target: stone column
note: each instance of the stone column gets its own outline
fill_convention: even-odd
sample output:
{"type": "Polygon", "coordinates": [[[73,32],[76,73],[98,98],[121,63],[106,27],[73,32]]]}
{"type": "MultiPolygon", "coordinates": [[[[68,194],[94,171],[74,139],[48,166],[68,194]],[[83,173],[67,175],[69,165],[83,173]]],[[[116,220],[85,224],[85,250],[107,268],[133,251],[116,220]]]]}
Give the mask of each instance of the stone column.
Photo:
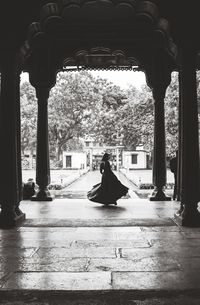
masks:
{"type": "MultiPolygon", "coordinates": [[[[182,139],[182,129],[181,108],[182,90],[182,83],[181,78],[182,80],[181,74],[181,70],[179,73],[179,105],[178,114],[179,112],[178,119],[178,155],[177,172],[177,200],[180,201],[181,199],[180,195],[181,181],[181,176],[182,178],[181,171],[181,153],[180,149],[182,145],[181,143],[182,139]]],[[[182,204],[180,204],[180,208],[179,213],[181,214],[183,210],[183,208],[182,204]]]]}
{"type": "Polygon", "coordinates": [[[38,101],[38,111],[37,134],[37,144],[36,167],[36,182],[39,187],[39,191],[37,192],[36,196],[33,196],[31,200],[38,201],[51,201],[52,199],[49,192],[47,187],[50,183],[50,169],[49,152],[48,129],[48,101],[49,93],[50,89],[45,86],[36,85],[36,94],[38,101]]]}
{"type": "Polygon", "coordinates": [[[155,187],[154,191],[149,199],[152,201],[162,201],[171,200],[171,198],[166,196],[163,189],[166,184],[166,164],[165,141],[165,128],[164,105],[164,101],[166,89],[166,86],[162,84],[153,86],[154,109],[154,139],[153,162],[153,183],[155,187]]]}
{"type": "Polygon", "coordinates": [[[200,173],[199,146],[198,123],[197,91],[196,84],[196,52],[184,46],[180,51],[180,71],[181,107],[181,113],[180,120],[181,118],[180,129],[181,134],[180,149],[180,166],[181,174],[180,189],[181,205],[184,207],[181,216],[182,225],[187,226],[200,226],[200,215],[197,209],[198,202],[200,201],[200,173]]]}
{"type": "Polygon", "coordinates": [[[21,198],[20,191],[21,185],[19,180],[21,176],[20,169],[21,171],[21,161],[19,158],[18,154],[20,147],[19,138],[20,140],[19,129],[19,75],[16,69],[16,63],[15,56],[12,54],[7,55],[3,60],[1,70],[1,88],[0,111],[0,141],[1,145],[0,156],[0,184],[1,188],[0,195],[1,210],[0,219],[0,226],[7,228],[15,226],[20,221],[26,217],[19,209],[19,202],[21,198]]]}
{"type": "Polygon", "coordinates": [[[20,76],[18,73],[16,76],[16,138],[17,144],[16,142],[17,148],[17,192],[18,196],[16,197],[18,198],[16,204],[15,211],[17,215],[20,215],[22,213],[19,207],[20,203],[20,202],[23,198],[21,197],[23,197],[22,192],[23,194],[22,185],[22,175],[21,156],[21,120],[20,101],[20,76]]]}

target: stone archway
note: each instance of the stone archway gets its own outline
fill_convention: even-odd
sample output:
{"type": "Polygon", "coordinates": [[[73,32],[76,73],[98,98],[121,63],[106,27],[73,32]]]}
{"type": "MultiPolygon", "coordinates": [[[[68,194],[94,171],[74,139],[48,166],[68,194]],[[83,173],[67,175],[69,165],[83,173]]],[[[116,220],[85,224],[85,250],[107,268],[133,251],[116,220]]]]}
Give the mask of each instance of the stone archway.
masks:
{"type": "MultiPolygon", "coordinates": [[[[148,83],[153,90],[156,102],[155,105],[164,104],[164,98],[166,89],[170,81],[170,74],[175,64],[176,49],[170,36],[168,21],[161,16],[158,5],[151,1],[119,1],[115,2],[107,0],[107,1],[65,1],[60,5],[53,3],[48,3],[42,7],[40,21],[32,23],[29,27],[28,43],[32,51],[25,65],[27,70],[30,74],[30,80],[37,92],[37,87],[46,82],[46,87],[51,87],[55,82],[54,78],[57,71],[73,66],[89,69],[136,69],[145,71],[148,79],[148,83]]],[[[154,178],[155,188],[152,200],[168,200],[163,191],[166,180],[165,147],[164,120],[164,107],[160,107],[157,113],[163,111],[162,120],[159,120],[158,113],[155,118],[156,122],[156,130],[163,130],[155,138],[160,137],[156,146],[157,152],[154,158],[158,162],[154,170],[154,178]],[[160,153],[162,155],[161,162],[158,156],[160,153]]]]}
{"type": "MultiPolygon", "coordinates": [[[[46,118],[41,125],[44,133],[39,135],[45,144],[45,149],[41,144],[39,162],[41,175],[37,175],[41,185],[41,193],[47,198],[45,190],[49,177],[48,160],[47,123],[47,101],[50,88],[54,86],[56,72],[63,68],[63,63],[66,58],[80,59],[80,50],[86,50],[86,53],[95,47],[109,48],[113,54],[116,50],[123,50],[117,53],[117,60],[125,54],[125,58],[135,58],[140,64],[139,69],[145,71],[148,82],[153,91],[155,102],[155,130],[159,131],[155,137],[156,141],[154,145],[155,151],[154,157],[155,169],[154,181],[155,185],[154,200],[167,200],[162,189],[165,182],[165,162],[164,109],[164,98],[166,89],[170,81],[170,75],[173,70],[180,69],[181,97],[181,122],[180,127],[181,149],[182,153],[180,159],[182,193],[181,197],[185,208],[184,213],[184,225],[199,224],[199,215],[197,211],[197,205],[199,198],[199,157],[197,116],[194,72],[196,68],[195,61],[198,47],[194,44],[193,35],[190,39],[191,45],[184,44],[185,34],[188,39],[189,30],[186,34],[180,30],[182,22],[181,17],[175,22],[169,13],[175,8],[175,13],[179,7],[177,3],[172,7],[153,0],[124,0],[115,1],[107,0],[95,1],[63,0],[51,2],[47,1],[41,6],[39,21],[31,23],[29,27],[27,40],[19,53],[15,51],[10,55],[5,54],[1,57],[7,59],[1,67],[3,81],[10,82],[12,97],[2,84],[1,102],[2,106],[1,118],[12,120],[17,98],[17,92],[15,86],[16,77],[20,69],[29,72],[31,82],[36,89],[40,108],[38,116],[46,118]],[[176,23],[175,30],[171,35],[168,19],[176,23]],[[193,100],[188,107],[188,95],[184,87],[188,87],[193,100]],[[178,43],[180,58],[177,62],[177,49],[173,39],[178,43]],[[9,97],[11,102],[9,110],[4,100],[9,97]],[[192,137],[188,134],[188,129],[195,130],[192,137]],[[188,148],[188,144],[196,148],[191,152],[188,148]],[[190,160],[192,160],[192,170],[189,169],[190,160]],[[186,77],[188,72],[190,78],[186,77]],[[189,180],[185,178],[189,175],[189,180]]],[[[20,179],[19,169],[20,165],[17,158],[18,144],[13,153],[9,142],[1,157],[9,161],[12,156],[8,177],[13,175],[12,186],[9,182],[2,194],[2,201],[7,201],[7,193],[12,188],[12,197],[6,205],[3,204],[2,219],[10,218],[11,224],[15,223],[14,219],[17,209],[13,213],[13,208],[20,199],[16,185],[20,179]]],[[[2,141],[11,134],[10,142],[15,143],[16,131],[19,135],[19,130],[16,126],[18,119],[14,118],[15,124],[8,125],[8,131],[1,135],[2,141]]],[[[3,174],[0,181],[4,183],[3,174]]],[[[182,16],[188,11],[184,9],[182,16]]]]}

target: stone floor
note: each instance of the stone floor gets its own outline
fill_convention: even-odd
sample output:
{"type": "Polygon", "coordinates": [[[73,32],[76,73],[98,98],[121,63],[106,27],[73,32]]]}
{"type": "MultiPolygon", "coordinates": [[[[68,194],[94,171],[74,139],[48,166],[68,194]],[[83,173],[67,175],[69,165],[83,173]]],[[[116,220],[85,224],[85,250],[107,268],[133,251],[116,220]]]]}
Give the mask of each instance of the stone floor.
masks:
{"type": "Polygon", "coordinates": [[[118,206],[105,206],[90,202],[86,199],[59,199],[51,202],[34,202],[26,201],[22,202],[21,207],[26,214],[26,220],[21,227],[10,230],[0,230],[0,304],[8,305],[12,304],[17,305],[27,304],[38,305],[70,305],[105,305],[109,304],[142,305],[176,305],[180,304],[187,305],[200,304],[200,228],[187,228],[181,227],[174,221],[173,214],[179,209],[179,204],[175,202],[151,202],[147,200],[135,199],[122,199],[118,201],[118,206]]]}

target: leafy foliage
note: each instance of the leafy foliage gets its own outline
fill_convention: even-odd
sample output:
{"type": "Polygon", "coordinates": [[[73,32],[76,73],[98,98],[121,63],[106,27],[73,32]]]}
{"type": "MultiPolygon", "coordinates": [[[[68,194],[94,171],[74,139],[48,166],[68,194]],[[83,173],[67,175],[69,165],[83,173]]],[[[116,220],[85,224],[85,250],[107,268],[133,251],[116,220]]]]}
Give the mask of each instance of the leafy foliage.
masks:
{"type": "Polygon", "coordinates": [[[35,149],[36,145],[36,136],[37,114],[37,101],[35,93],[35,89],[28,83],[30,82],[24,82],[21,86],[20,94],[21,112],[21,139],[22,153],[26,150],[30,150],[32,153],[35,149]]]}
{"type": "Polygon", "coordinates": [[[78,138],[84,135],[87,120],[90,115],[89,111],[94,103],[94,93],[91,86],[93,80],[90,74],[86,72],[79,73],[59,73],[57,77],[57,81],[56,86],[52,89],[49,100],[49,120],[50,140],[51,144],[55,147],[55,152],[57,156],[57,159],[59,159],[63,148],[66,143],[70,140],[74,138],[78,138]]]}
{"type": "Polygon", "coordinates": [[[91,123],[88,130],[90,134],[94,137],[96,141],[105,144],[114,145],[118,143],[121,130],[121,124],[120,120],[121,116],[121,108],[125,104],[126,100],[126,95],[121,88],[110,83],[105,80],[99,78],[95,83],[95,90],[98,90],[98,101],[94,110],[91,114],[91,123]]]}
{"type": "Polygon", "coordinates": [[[167,155],[171,155],[172,154],[177,150],[178,146],[178,112],[179,96],[179,92],[178,77],[177,73],[173,73],[172,75],[171,82],[168,88],[166,93],[165,104],[165,112],[166,132],[166,149],[167,155]]]}
{"type": "Polygon", "coordinates": [[[135,95],[133,97],[129,98],[123,110],[124,113],[123,118],[124,140],[124,145],[131,149],[135,149],[136,145],[143,144],[145,148],[151,150],[152,146],[153,134],[153,102],[152,95],[150,89],[146,86],[144,86],[141,92],[135,92],[135,95]]]}
{"type": "MultiPolygon", "coordinates": [[[[63,150],[81,150],[83,146],[80,139],[88,135],[93,137],[96,141],[105,144],[113,145],[120,144],[129,149],[134,149],[138,144],[143,144],[145,148],[151,151],[153,148],[154,104],[151,91],[145,84],[141,90],[137,90],[134,86],[129,86],[128,90],[123,90],[118,86],[102,78],[95,78],[90,72],[81,72],[69,73],[58,73],[56,86],[51,91],[48,104],[49,122],[50,154],[55,156],[58,161],[63,150]]],[[[23,83],[21,87],[22,149],[34,149],[36,142],[37,102],[35,95],[35,89],[28,83],[23,83]]],[[[178,82],[177,75],[173,73],[171,83],[167,90],[165,101],[166,139],[167,154],[170,154],[177,149],[178,141],[178,82]]],[[[198,90],[200,92],[200,74],[197,78],[198,90]]]]}

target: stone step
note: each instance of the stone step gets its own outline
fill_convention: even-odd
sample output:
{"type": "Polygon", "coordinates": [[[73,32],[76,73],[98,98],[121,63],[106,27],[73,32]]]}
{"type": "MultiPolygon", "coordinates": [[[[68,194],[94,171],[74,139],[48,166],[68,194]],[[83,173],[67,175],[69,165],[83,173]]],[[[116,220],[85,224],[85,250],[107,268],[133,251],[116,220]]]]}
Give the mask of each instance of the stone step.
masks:
{"type": "MultiPolygon", "coordinates": [[[[132,226],[130,227],[137,226],[147,227],[158,226],[160,227],[165,226],[177,226],[173,219],[169,218],[162,218],[156,217],[154,218],[109,218],[105,219],[81,218],[66,218],[62,219],[54,218],[37,218],[27,219],[22,225],[22,227],[123,227],[132,226]]],[[[109,208],[115,208],[114,206],[109,208]]]]}
{"type": "Polygon", "coordinates": [[[200,290],[188,290],[167,291],[125,291],[103,292],[89,291],[85,293],[80,291],[75,292],[65,291],[28,291],[30,290],[12,291],[6,290],[0,293],[0,305],[29,305],[27,304],[35,305],[200,305],[200,290]]]}

